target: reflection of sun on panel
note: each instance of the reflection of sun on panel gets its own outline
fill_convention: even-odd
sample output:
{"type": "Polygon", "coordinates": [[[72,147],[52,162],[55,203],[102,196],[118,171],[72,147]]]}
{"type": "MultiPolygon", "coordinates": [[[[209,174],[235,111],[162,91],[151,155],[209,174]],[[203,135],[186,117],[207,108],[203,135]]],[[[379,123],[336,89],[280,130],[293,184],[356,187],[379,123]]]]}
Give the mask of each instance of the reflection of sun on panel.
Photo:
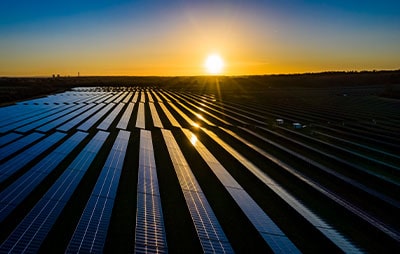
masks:
{"type": "Polygon", "coordinates": [[[197,113],[196,115],[198,119],[199,118],[200,120],[204,120],[204,117],[200,114],[197,113]]]}
{"type": "Polygon", "coordinates": [[[193,146],[196,146],[197,140],[198,140],[196,136],[197,135],[192,134],[190,139],[190,143],[191,142],[193,146]]]}
{"type": "Polygon", "coordinates": [[[223,59],[217,54],[213,54],[208,56],[205,63],[205,67],[208,73],[211,74],[218,74],[222,73],[223,68],[224,64],[223,59]]]}

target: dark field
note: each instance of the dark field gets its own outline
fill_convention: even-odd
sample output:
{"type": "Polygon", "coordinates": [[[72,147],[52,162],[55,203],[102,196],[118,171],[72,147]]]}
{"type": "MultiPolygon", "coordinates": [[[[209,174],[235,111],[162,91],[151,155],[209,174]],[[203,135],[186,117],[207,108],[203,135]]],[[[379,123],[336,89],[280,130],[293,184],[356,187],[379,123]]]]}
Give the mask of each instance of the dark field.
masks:
{"type": "Polygon", "coordinates": [[[48,78],[14,78],[0,77],[0,103],[2,104],[48,94],[67,90],[73,87],[114,86],[135,86],[139,87],[156,86],[161,88],[176,89],[195,92],[206,93],[215,93],[219,91],[224,95],[228,93],[238,93],[246,97],[246,92],[264,92],[268,89],[295,88],[336,88],[373,86],[380,88],[373,94],[388,97],[400,98],[400,92],[398,86],[400,83],[400,70],[396,71],[360,72],[331,72],[311,74],[277,75],[256,76],[220,77],[137,77],[70,77],[48,78]]]}
{"type": "Polygon", "coordinates": [[[388,72],[345,73],[236,77],[94,77],[43,79],[0,79],[0,96],[3,105],[0,109],[0,252],[29,250],[34,252],[55,253],[68,251],[125,253],[129,252],[212,253],[261,253],[278,252],[335,253],[342,252],[395,253],[400,251],[400,102],[400,71],[388,72]],[[300,128],[296,129],[292,123],[299,123],[300,128]]]}

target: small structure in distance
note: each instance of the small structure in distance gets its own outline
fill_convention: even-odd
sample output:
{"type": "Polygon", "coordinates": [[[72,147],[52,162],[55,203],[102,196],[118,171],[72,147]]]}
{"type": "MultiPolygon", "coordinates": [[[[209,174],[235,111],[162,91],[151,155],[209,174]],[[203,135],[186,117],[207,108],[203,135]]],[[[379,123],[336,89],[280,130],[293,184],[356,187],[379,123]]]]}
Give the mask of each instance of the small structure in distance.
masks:
{"type": "Polygon", "coordinates": [[[297,123],[293,123],[292,125],[294,129],[302,129],[303,127],[301,124],[296,122],[297,123]]]}

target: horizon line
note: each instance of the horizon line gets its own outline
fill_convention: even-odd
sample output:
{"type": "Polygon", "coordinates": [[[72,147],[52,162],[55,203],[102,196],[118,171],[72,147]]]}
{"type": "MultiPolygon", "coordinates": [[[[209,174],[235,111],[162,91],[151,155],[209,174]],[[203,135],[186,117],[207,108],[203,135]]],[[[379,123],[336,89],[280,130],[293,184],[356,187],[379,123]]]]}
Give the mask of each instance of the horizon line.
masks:
{"type": "Polygon", "coordinates": [[[162,78],[185,77],[242,77],[247,76],[245,77],[254,76],[285,76],[308,75],[313,74],[346,73],[350,74],[355,73],[364,73],[387,72],[395,72],[400,71],[400,68],[396,69],[382,69],[376,70],[378,69],[368,70],[331,70],[311,72],[300,72],[284,73],[246,74],[242,74],[226,75],[222,74],[214,75],[205,74],[197,75],[78,75],[65,75],[53,76],[53,74],[49,75],[6,75],[0,76],[0,78],[56,78],[54,79],[61,78],[77,78],[100,77],[157,77],[162,78]]]}

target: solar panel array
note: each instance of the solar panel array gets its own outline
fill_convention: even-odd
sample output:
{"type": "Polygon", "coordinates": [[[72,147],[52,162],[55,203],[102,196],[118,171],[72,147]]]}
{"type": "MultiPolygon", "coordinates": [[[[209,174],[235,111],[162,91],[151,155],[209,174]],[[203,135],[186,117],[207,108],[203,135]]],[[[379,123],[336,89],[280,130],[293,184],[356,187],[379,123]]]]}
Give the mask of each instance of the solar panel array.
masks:
{"type": "MultiPolygon", "coordinates": [[[[2,127],[0,127],[0,133],[4,133],[17,128],[33,122],[39,120],[40,120],[62,109],[62,106],[54,105],[50,105],[52,106],[44,107],[40,106],[38,107],[36,112],[32,112],[32,114],[28,114],[30,113],[32,109],[28,110],[24,113],[17,114],[15,118],[9,118],[2,122],[2,127]]],[[[21,107],[21,111],[24,111],[23,107],[21,107]]]]}
{"type": "Polygon", "coordinates": [[[31,191],[39,185],[43,179],[55,169],[61,162],[88,134],[81,132],[77,132],[54,150],[51,153],[30,169],[4,190],[0,194],[0,221],[3,221],[14,209],[18,205],[29,195],[31,191]]]}
{"type": "Polygon", "coordinates": [[[204,253],[231,253],[233,252],[232,248],[213,211],[201,189],[186,160],[172,134],[170,130],[161,130],[170,156],[180,184],[189,210],[202,246],[204,253]]]}
{"type": "Polygon", "coordinates": [[[82,151],[32,209],[19,224],[3,243],[0,247],[0,252],[10,251],[11,252],[37,252],[45,238],[69,199],[75,190],[80,181],[94,159],[98,151],[101,147],[109,134],[105,132],[99,131],[82,151]]]}
{"type": "Polygon", "coordinates": [[[0,149],[0,160],[2,160],[7,157],[29,145],[39,139],[43,137],[44,137],[44,135],[39,133],[33,133],[20,139],[0,149]]]}
{"type": "Polygon", "coordinates": [[[82,105],[78,105],[81,106],[76,110],[70,113],[52,121],[38,128],[37,127],[37,131],[43,132],[47,132],[55,128],[73,118],[85,112],[94,106],[95,106],[95,104],[91,104],[85,105],[86,104],[82,105]]]}
{"type": "Polygon", "coordinates": [[[101,104],[98,104],[93,107],[89,109],[84,111],[76,117],[67,122],[61,126],[56,129],[62,131],[66,132],[70,130],[77,125],[99,110],[105,106],[105,104],[101,104]]]}
{"type": "Polygon", "coordinates": [[[38,143],[18,154],[1,165],[0,182],[4,181],[9,177],[14,174],[18,171],[24,166],[32,160],[48,149],[67,135],[57,132],[56,132],[42,140],[38,143]]]}
{"type": "Polygon", "coordinates": [[[168,253],[161,203],[156,166],[152,141],[151,132],[147,130],[140,130],[140,137],[139,164],[138,174],[137,195],[137,207],[135,237],[135,253],[168,253]]]}
{"type": "Polygon", "coordinates": [[[124,106],[124,104],[120,103],[115,108],[103,121],[98,127],[97,125],[97,129],[105,130],[109,130],[108,129],[113,122],[124,106]]]}
{"type": "MultiPolygon", "coordinates": [[[[344,201],[339,196],[268,153],[268,148],[251,143],[243,133],[253,136],[271,146],[283,149],[283,144],[274,143],[258,132],[263,130],[268,131],[264,120],[257,119],[257,112],[248,112],[245,106],[237,108],[217,103],[214,96],[169,91],[150,87],[127,87],[113,88],[91,87],[81,88],[0,108],[0,224],[2,228],[0,252],[38,252],[54,228],[64,215],[66,205],[76,206],[76,197],[83,190],[86,194],[76,215],[76,221],[65,234],[69,241],[58,247],[60,252],[105,252],[106,239],[112,239],[110,225],[121,215],[113,213],[122,190],[127,197],[136,198],[135,211],[130,214],[132,221],[124,225],[133,237],[124,243],[130,251],[137,253],[168,253],[172,247],[176,252],[180,243],[166,234],[181,227],[191,231],[187,235],[198,235],[193,241],[199,244],[195,252],[214,253],[233,253],[238,244],[231,241],[236,237],[247,232],[234,233],[215,208],[219,205],[206,190],[207,186],[195,171],[198,164],[221,184],[222,195],[231,198],[237,212],[232,217],[233,222],[239,221],[252,228],[251,234],[257,237],[260,247],[268,245],[270,249],[261,251],[280,253],[297,253],[303,250],[297,239],[308,236],[292,237],[295,232],[302,234],[303,228],[288,229],[286,224],[270,214],[269,207],[261,202],[249,192],[247,183],[233,174],[227,159],[258,181],[309,227],[339,250],[356,253],[361,249],[328,218],[321,216],[293,193],[287,190],[284,183],[267,174],[269,169],[256,164],[236,147],[245,147],[260,154],[326,197],[337,203],[342,208],[357,211],[357,206],[344,201]],[[165,205],[167,195],[174,193],[165,184],[176,185],[176,190],[182,194],[180,212],[187,215],[188,221],[180,222],[180,218],[173,218],[170,204],[165,205]],[[90,188],[84,189],[83,177],[92,177],[90,188]],[[137,174],[137,183],[131,182],[128,189],[120,180],[131,181],[137,174]],[[174,177],[176,181],[167,182],[159,176],[174,177]],[[223,158],[218,152],[221,148],[229,158],[223,158]],[[201,164],[192,157],[192,153],[201,159],[201,164]],[[187,138],[193,145],[187,145],[187,138]],[[120,178],[124,173],[128,178],[120,178]]],[[[397,233],[388,229],[387,234],[398,237],[397,233]]]]}
{"type": "Polygon", "coordinates": [[[23,136],[20,134],[14,133],[10,133],[5,135],[1,137],[0,138],[0,147],[1,147],[23,136]]]}
{"type": "Polygon", "coordinates": [[[103,108],[87,120],[77,128],[78,130],[87,131],[97,122],[105,115],[109,112],[108,111],[112,109],[115,105],[110,103],[111,104],[108,104],[103,108]]]}
{"type": "Polygon", "coordinates": [[[120,130],[118,135],[98,179],[83,213],[69,244],[67,250],[68,253],[86,252],[87,253],[101,253],[103,249],[114,203],[125,156],[130,135],[130,132],[120,130]]]}
{"type": "Polygon", "coordinates": [[[183,131],[186,136],[191,142],[195,148],[227,190],[243,211],[273,251],[275,253],[301,253],[298,249],[272,220],[257,204],[219,162],[197,138],[194,134],[187,129],[183,129],[183,131]]]}

